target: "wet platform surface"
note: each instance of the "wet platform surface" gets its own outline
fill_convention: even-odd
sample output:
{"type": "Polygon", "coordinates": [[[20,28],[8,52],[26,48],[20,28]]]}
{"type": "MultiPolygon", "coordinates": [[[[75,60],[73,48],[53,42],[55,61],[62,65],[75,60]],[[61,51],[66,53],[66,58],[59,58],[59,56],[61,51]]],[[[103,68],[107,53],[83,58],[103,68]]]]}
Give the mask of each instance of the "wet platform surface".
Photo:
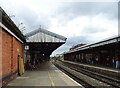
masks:
{"type": "Polygon", "coordinates": [[[24,75],[20,76],[19,76],[14,80],[9,83],[8,86],[79,86],[79,88],[83,88],[82,85],[81,85],[72,79],[62,72],[50,62],[45,62],[41,64],[40,63],[40,68],[38,70],[34,71],[26,71],[24,75]]]}

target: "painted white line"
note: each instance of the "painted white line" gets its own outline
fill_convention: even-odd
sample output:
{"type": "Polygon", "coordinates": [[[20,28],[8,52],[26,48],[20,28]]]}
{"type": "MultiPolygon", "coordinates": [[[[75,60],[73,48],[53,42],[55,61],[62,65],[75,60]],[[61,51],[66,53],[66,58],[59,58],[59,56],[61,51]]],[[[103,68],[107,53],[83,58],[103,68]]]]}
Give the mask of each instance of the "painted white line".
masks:
{"type": "Polygon", "coordinates": [[[72,81],[78,85],[84,88],[83,86],[70,77],[63,72],[62,73],[72,81]]]}
{"type": "Polygon", "coordinates": [[[55,70],[55,72],[63,72],[60,70],[55,70]]]}
{"type": "Polygon", "coordinates": [[[29,79],[29,77],[18,77],[15,79],[29,79]]]}
{"type": "Polygon", "coordinates": [[[77,84],[77,85],[83,87],[81,88],[86,88],[84,87],[73,79],[67,75],[55,66],[59,71],[67,77],[72,81],[77,84]]]}

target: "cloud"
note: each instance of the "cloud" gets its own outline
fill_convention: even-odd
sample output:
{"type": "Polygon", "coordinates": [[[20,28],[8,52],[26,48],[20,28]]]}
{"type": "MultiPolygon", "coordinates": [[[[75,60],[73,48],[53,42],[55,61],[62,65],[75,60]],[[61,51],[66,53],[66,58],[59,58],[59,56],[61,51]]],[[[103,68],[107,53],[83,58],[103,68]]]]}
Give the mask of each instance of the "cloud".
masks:
{"type": "Polygon", "coordinates": [[[86,44],[90,43],[91,41],[88,37],[90,36],[85,37],[87,36],[85,35],[81,36],[77,36],[69,37],[64,45],[63,45],[53,52],[51,56],[53,56],[57,54],[60,54],[69,50],[70,47],[71,49],[71,47],[76,45],[79,44],[83,43],[86,44]]]}
{"type": "Polygon", "coordinates": [[[43,11],[45,10],[41,10],[39,6],[39,8],[33,4],[31,2],[31,4],[24,1],[25,2],[19,1],[17,1],[11,0],[15,2],[11,2],[10,0],[6,1],[6,0],[5,1],[1,1],[2,3],[2,5],[1,5],[4,10],[5,10],[8,15],[15,15],[15,17],[11,18],[15,23],[17,25],[18,25],[22,22],[25,24],[20,27],[26,26],[24,27],[26,27],[26,31],[24,32],[30,32],[28,31],[34,30],[38,28],[39,28],[40,25],[42,25],[42,27],[47,27],[45,28],[49,27],[50,24],[49,19],[49,15],[46,15],[43,11]]]}
{"type": "Polygon", "coordinates": [[[54,51],[52,55],[66,51],[72,46],[81,43],[90,43],[102,40],[102,39],[110,37],[117,34],[118,32],[118,3],[116,2],[73,2],[75,1],[67,2],[59,2],[52,0],[52,2],[51,2],[48,0],[49,2],[42,0],[29,0],[29,2],[26,0],[19,0],[21,1],[15,0],[3,0],[1,1],[1,5],[6,12],[10,15],[14,15],[16,16],[12,18],[16,24],[17,25],[21,23],[19,22],[23,22],[25,24],[20,26],[22,27],[24,26],[27,28],[26,29],[25,33],[36,29],[40,26],[38,25],[42,25],[42,27],[46,27],[47,29],[48,30],[64,36],[68,38],[65,44],[57,49],[58,50],[54,51]]]}
{"type": "Polygon", "coordinates": [[[89,16],[93,17],[99,14],[103,14],[107,16],[106,17],[109,19],[117,19],[118,15],[117,17],[118,13],[117,15],[118,9],[118,3],[116,2],[65,2],[61,4],[60,5],[57,9],[57,11],[55,15],[53,16],[57,18],[62,22],[63,22],[63,26],[67,21],[74,19],[78,16],[89,16]]]}
{"type": "Polygon", "coordinates": [[[90,16],[80,16],[73,19],[67,22],[65,26],[61,26],[59,25],[60,23],[58,19],[54,19],[56,24],[52,27],[55,33],[56,32],[64,35],[68,37],[66,44],[63,46],[57,49],[53,54],[54,55],[60,53],[62,53],[64,51],[68,51],[71,46],[76,45],[82,43],[88,44],[91,43],[103,40],[103,39],[108,38],[117,34],[118,32],[118,23],[116,19],[111,19],[111,20],[107,18],[106,17],[104,14],[99,14],[92,17],[90,16]]]}
{"type": "Polygon", "coordinates": [[[51,21],[53,25],[51,25],[51,29],[48,29],[55,32],[59,34],[63,34],[64,36],[69,37],[84,35],[94,35],[94,33],[100,33],[98,32],[102,33],[104,32],[108,34],[110,30],[111,33],[110,34],[111,36],[117,34],[118,30],[118,27],[117,20],[110,20],[106,18],[107,17],[102,14],[100,14],[93,17],[89,16],[80,16],[73,19],[72,19],[65,24],[65,26],[62,26],[60,25],[61,23],[59,20],[54,18],[54,20],[51,20],[51,21]]]}

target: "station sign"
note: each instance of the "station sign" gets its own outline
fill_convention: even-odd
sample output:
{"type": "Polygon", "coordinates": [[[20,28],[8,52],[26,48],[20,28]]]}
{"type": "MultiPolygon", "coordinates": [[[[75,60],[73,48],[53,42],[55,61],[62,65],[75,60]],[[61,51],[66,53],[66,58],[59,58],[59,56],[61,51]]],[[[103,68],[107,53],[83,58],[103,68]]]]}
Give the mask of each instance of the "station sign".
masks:
{"type": "Polygon", "coordinates": [[[25,50],[29,50],[29,46],[27,44],[25,47],[25,50]]]}
{"type": "Polygon", "coordinates": [[[120,41],[120,38],[118,38],[118,41],[120,41]]]}
{"type": "Polygon", "coordinates": [[[20,52],[20,49],[17,49],[17,52],[20,52]]]}

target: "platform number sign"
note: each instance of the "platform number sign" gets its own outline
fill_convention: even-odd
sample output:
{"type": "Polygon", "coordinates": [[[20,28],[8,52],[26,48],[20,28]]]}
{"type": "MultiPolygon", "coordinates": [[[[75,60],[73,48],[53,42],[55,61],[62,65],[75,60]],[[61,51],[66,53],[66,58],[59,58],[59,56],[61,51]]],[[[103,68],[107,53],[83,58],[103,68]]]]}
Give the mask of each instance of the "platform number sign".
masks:
{"type": "Polygon", "coordinates": [[[27,44],[25,47],[25,50],[29,50],[29,46],[27,44]]]}
{"type": "Polygon", "coordinates": [[[20,49],[17,49],[17,52],[20,52],[20,49]]]}

